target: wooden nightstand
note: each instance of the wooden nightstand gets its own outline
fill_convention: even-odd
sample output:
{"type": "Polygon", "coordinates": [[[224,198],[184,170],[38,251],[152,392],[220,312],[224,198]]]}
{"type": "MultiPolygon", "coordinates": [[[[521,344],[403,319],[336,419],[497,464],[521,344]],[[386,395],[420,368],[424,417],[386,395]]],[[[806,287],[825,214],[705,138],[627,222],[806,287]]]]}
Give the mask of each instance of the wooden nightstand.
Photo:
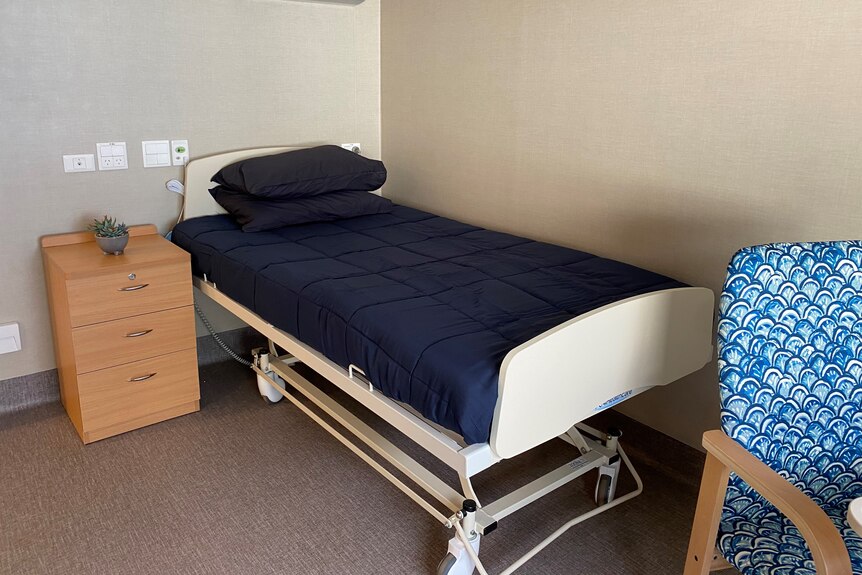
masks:
{"type": "Polygon", "coordinates": [[[123,256],[104,255],[96,245],[92,234],[85,232],[42,237],[41,244],[53,326],[55,353],[59,371],[61,398],[67,412],[83,442],[87,443],[199,410],[199,388],[192,289],[189,254],[158,235],[155,225],[130,227],[130,240],[123,256]]]}

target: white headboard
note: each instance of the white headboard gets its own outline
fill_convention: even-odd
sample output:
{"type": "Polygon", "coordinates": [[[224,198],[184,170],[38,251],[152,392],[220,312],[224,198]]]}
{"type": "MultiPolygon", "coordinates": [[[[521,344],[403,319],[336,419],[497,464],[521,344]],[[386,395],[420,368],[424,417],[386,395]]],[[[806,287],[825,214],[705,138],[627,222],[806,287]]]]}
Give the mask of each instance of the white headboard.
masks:
{"type": "Polygon", "coordinates": [[[286,151],[302,149],[302,147],[276,147],[256,148],[227,152],[194,159],[189,162],[185,168],[184,201],[182,220],[200,216],[225,213],[224,209],[218,205],[209,193],[209,189],[214,185],[210,180],[221,168],[243,159],[252,157],[269,155],[286,151]]]}

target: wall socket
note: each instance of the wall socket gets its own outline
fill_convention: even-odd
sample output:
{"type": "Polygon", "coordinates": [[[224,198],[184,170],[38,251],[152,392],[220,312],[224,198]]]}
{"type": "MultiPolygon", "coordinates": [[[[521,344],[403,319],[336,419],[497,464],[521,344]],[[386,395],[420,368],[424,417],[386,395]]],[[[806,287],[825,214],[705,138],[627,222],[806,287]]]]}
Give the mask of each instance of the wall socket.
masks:
{"type": "Polygon", "coordinates": [[[96,144],[99,166],[99,171],[112,170],[123,170],[128,169],[128,163],[126,146],[126,142],[105,142],[96,144]]]}
{"type": "Polygon", "coordinates": [[[342,143],[341,146],[343,148],[354,152],[361,155],[361,147],[360,143],[342,143]]]}
{"type": "Polygon", "coordinates": [[[188,140],[171,140],[171,146],[172,162],[174,166],[185,166],[189,160],[189,147],[188,140]]]}
{"type": "Polygon", "coordinates": [[[83,172],[91,172],[95,171],[95,163],[93,154],[79,154],[77,155],[63,155],[64,170],[66,173],[83,172]]]}

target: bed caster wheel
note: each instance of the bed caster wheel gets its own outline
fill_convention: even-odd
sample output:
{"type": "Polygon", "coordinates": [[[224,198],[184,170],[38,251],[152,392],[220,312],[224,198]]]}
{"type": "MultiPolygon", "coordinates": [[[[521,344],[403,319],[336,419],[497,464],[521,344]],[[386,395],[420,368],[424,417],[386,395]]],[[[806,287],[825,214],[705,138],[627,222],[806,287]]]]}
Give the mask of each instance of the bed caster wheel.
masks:
{"type": "MultiPolygon", "coordinates": [[[[437,575],[472,575],[475,570],[475,565],[460,538],[456,536],[450,539],[447,554],[437,567],[437,575]]],[[[479,554],[480,541],[481,537],[477,534],[470,542],[471,546],[476,554],[479,554]]]]}
{"type": "Polygon", "coordinates": [[[617,485],[617,481],[620,465],[618,459],[616,462],[606,465],[602,465],[599,469],[599,473],[594,494],[595,503],[599,506],[609,503],[614,500],[617,485]]]}
{"type": "Polygon", "coordinates": [[[612,501],[613,495],[611,492],[611,479],[609,476],[600,474],[597,483],[594,496],[595,502],[599,507],[612,501]]]}
{"type": "MultiPolygon", "coordinates": [[[[274,404],[280,401],[283,397],[279,390],[274,387],[264,376],[257,374],[257,383],[260,394],[267,404],[274,404]]],[[[270,377],[284,388],[284,381],[278,376],[270,371],[269,377],[270,377]]]]}
{"type": "Polygon", "coordinates": [[[457,562],[457,558],[453,555],[451,553],[447,553],[443,560],[438,565],[436,573],[438,575],[450,575],[457,562]]]}

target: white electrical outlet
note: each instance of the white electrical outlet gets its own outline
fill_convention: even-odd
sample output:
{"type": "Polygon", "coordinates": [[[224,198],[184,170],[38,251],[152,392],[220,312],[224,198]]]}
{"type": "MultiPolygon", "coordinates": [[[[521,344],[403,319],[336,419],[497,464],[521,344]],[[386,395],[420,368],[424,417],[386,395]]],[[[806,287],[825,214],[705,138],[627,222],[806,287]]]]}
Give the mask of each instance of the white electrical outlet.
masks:
{"type": "Polygon", "coordinates": [[[171,140],[171,147],[172,161],[174,166],[183,166],[187,164],[189,160],[189,149],[188,140],[171,140]]]}
{"type": "Polygon", "coordinates": [[[97,143],[96,147],[99,160],[99,170],[120,170],[128,168],[126,142],[107,142],[105,143],[97,143]]]}
{"type": "Polygon", "coordinates": [[[81,154],[77,155],[63,155],[64,170],[66,173],[81,172],[90,172],[95,171],[95,163],[93,154],[81,154]]]}
{"type": "Polygon", "coordinates": [[[345,143],[341,144],[342,149],[343,148],[354,152],[361,155],[361,147],[360,143],[345,143]]]}

